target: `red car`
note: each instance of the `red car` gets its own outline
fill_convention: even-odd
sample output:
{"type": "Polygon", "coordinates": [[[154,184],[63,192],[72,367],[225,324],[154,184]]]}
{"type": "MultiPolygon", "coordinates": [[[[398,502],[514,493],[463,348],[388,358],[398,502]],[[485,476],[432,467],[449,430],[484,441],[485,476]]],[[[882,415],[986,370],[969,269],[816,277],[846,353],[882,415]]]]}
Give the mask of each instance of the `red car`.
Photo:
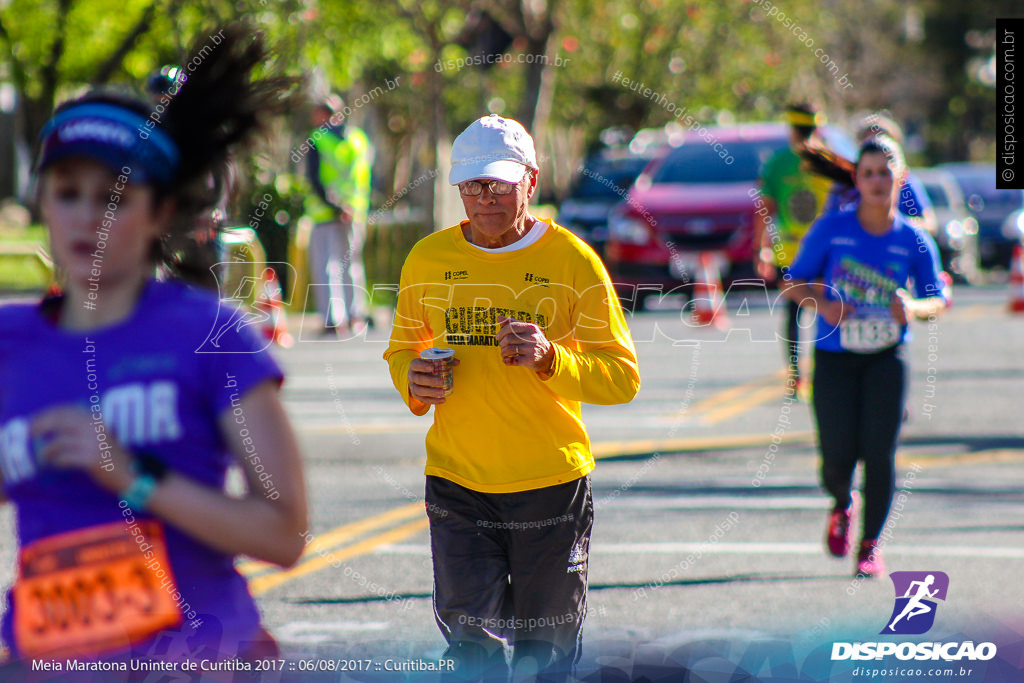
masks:
{"type": "Polygon", "coordinates": [[[788,144],[788,128],[785,124],[757,123],[723,127],[705,128],[687,132],[682,143],[652,162],[637,179],[625,200],[614,208],[609,217],[609,235],[604,259],[626,310],[642,310],[645,300],[652,295],[690,292],[699,252],[712,251],[721,265],[722,277],[727,281],[754,276],[754,243],[757,193],[759,170],[773,153],[788,144]]]}

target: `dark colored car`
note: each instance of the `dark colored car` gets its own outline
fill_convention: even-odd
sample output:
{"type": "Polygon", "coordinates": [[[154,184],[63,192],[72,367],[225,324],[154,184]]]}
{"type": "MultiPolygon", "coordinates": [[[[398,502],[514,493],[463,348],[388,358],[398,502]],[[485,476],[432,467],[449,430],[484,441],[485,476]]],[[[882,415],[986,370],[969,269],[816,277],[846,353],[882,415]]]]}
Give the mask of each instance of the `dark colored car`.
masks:
{"type": "MultiPolygon", "coordinates": [[[[754,243],[758,179],[762,165],[778,150],[788,145],[788,127],[783,124],[758,123],[687,131],[682,143],[651,163],[634,184],[626,200],[615,207],[609,217],[609,239],[606,249],[606,263],[625,305],[640,311],[646,298],[659,292],[666,293],[693,281],[693,273],[699,252],[713,252],[723,266],[722,279],[733,280],[754,276],[754,243]]],[[[844,155],[853,154],[849,141],[829,128],[823,134],[831,147],[844,155]]]]}
{"type": "Polygon", "coordinates": [[[608,217],[612,207],[624,199],[631,185],[651,160],[652,154],[636,155],[629,152],[628,148],[602,150],[587,157],[581,165],[573,181],[569,194],[559,207],[557,223],[570,230],[591,245],[598,254],[602,254],[608,237],[608,217]]]}
{"type": "Polygon", "coordinates": [[[993,164],[952,163],[940,165],[936,168],[950,172],[962,190],[968,209],[977,221],[979,262],[982,268],[1009,268],[1014,246],[1020,242],[1021,234],[1014,222],[1006,220],[1010,215],[1024,207],[1024,190],[996,190],[996,170],[993,164]]]}

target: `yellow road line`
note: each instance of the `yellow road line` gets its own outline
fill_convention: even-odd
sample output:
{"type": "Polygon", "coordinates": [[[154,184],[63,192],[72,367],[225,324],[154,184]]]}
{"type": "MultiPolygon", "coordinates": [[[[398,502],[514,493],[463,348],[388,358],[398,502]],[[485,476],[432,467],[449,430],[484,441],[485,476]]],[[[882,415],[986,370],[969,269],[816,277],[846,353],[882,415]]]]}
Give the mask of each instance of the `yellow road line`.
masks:
{"type": "MultiPolygon", "coordinates": [[[[237,565],[237,569],[249,578],[249,588],[253,595],[258,595],[289,581],[305,576],[350,558],[369,553],[383,545],[400,541],[429,527],[427,518],[417,519],[394,529],[377,534],[351,546],[335,549],[339,546],[370,531],[394,522],[425,514],[422,501],[417,501],[356,522],[347,524],[319,535],[307,546],[298,565],[288,570],[278,570],[259,576],[255,575],[268,570],[275,570],[277,566],[259,561],[249,561],[237,565]]],[[[771,434],[748,434],[750,435],[611,442],[601,442],[591,445],[596,459],[600,459],[614,456],[660,452],[712,450],[771,444],[771,434]]],[[[794,432],[781,435],[779,443],[813,442],[814,432],[794,432]]]]}
{"type": "Polygon", "coordinates": [[[785,370],[780,370],[774,374],[744,383],[717,393],[695,405],[687,414],[691,417],[709,410],[722,404],[740,397],[761,386],[785,377],[785,370]]]}
{"type": "Polygon", "coordinates": [[[428,528],[429,520],[424,517],[391,530],[374,536],[354,545],[346,547],[336,551],[319,554],[290,569],[255,578],[249,581],[249,587],[252,595],[259,595],[284,583],[318,571],[326,567],[370,552],[383,545],[397,542],[428,528]]]}
{"type": "MultiPolygon", "coordinates": [[[[670,452],[682,452],[729,449],[772,444],[772,435],[768,433],[758,434],[715,436],[668,439],[592,443],[592,450],[596,459],[604,459],[617,456],[670,452]]],[[[811,431],[791,432],[780,435],[780,443],[814,442],[815,433],[811,431]]]]}
{"type": "Polygon", "coordinates": [[[747,395],[743,398],[706,413],[700,417],[701,421],[707,424],[714,424],[730,418],[747,411],[760,404],[783,395],[786,387],[780,385],[764,387],[747,395]]]}
{"type": "MultiPolygon", "coordinates": [[[[303,554],[303,558],[318,556],[320,550],[329,550],[362,535],[367,532],[392,523],[425,514],[424,501],[417,501],[355,522],[340,526],[322,534],[316,535],[306,548],[303,554]]],[[[253,560],[236,565],[236,569],[244,575],[249,576],[278,567],[272,564],[253,560]]]]}
{"type": "Polygon", "coordinates": [[[1018,461],[1024,459],[1024,449],[989,449],[975,452],[932,456],[928,455],[918,455],[908,454],[901,451],[896,454],[896,464],[899,466],[918,465],[922,468],[951,466],[967,464],[975,464],[1018,461]]]}

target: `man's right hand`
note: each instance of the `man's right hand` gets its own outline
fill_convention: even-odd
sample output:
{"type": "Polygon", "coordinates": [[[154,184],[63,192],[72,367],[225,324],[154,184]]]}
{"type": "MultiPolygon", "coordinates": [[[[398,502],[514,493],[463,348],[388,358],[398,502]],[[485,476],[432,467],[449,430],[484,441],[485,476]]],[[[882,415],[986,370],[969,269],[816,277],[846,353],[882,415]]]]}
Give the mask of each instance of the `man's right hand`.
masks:
{"type": "MultiPolygon", "coordinates": [[[[411,363],[408,374],[409,393],[410,397],[425,404],[432,405],[437,405],[445,402],[444,391],[444,380],[442,376],[432,374],[433,364],[417,357],[411,363]]],[[[458,359],[452,359],[452,368],[460,363],[458,359]]]]}

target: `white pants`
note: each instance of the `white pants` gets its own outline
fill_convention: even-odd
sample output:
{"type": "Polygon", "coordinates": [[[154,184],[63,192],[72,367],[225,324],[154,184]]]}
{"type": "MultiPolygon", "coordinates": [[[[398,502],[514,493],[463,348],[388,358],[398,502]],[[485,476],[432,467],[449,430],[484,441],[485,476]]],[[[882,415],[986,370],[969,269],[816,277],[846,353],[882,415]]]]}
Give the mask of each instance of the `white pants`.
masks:
{"type": "Polygon", "coordinates": [[[344,325],[363,319],[366,315],[366,286],[362,255],[365,227],[359,223],[335,221],[315,225],[310,235],[309,256],[311,281],[317,310],[324,316],[325,325],[332,326],[344,325]]]}

